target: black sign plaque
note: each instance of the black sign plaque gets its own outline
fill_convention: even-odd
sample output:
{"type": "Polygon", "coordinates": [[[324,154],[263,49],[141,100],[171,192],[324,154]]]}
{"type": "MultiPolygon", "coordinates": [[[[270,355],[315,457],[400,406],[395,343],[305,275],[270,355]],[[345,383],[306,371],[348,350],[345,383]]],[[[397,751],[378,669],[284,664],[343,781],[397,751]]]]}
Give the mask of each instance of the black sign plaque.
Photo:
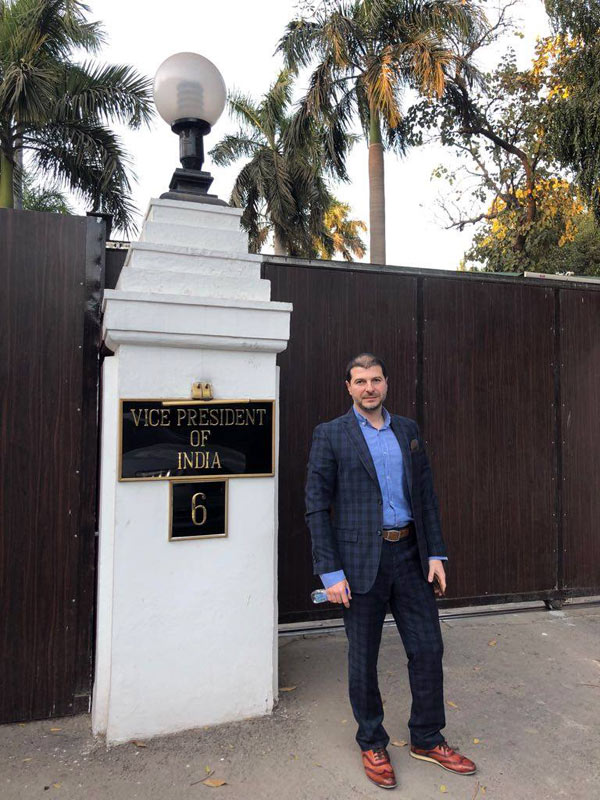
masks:
{"type": "Polygon", "coordinates": [[[207,480],[201,481],[172,483],[170,488],[171,498],[170,528],[169,541],[174,541],[221,537],[227,536],[228,480],[207,480]]]}
{"type": "Polygon", "coordinates": [[[121,436],[119,480],[181,480],[196,477],[264,477],[274,475],[274,400],[228,400],[216,401],[144,400],[121,400],[120,426],[121,436]]]}

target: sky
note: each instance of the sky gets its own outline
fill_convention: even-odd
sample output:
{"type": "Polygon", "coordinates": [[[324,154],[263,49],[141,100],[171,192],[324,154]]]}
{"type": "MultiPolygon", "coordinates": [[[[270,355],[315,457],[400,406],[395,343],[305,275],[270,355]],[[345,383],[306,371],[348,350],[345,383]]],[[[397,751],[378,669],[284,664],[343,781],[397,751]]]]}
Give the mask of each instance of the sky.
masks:
{"type": "MultiPolygon", "coordinates": [[[[226,85],[259,98],[273,81],[282,63],[275,49],[288,21],[296,15],[297,0],[121,0],[88,0],[92,18],[103,22],[107,41],[98,58],[104,62],[129,64],[151,78],[164,59],[176,52],[189,51],[198,52],[213,61],[223,75],[226,85]]],[[[402,159],[386,153],[385,169],[387,239],[387,263],[393,265],[443,269],[456,269],[473,236],[473,228],[461,232],[445,229],[438,202],[440,195],[447,189],[442,181],[432,178],[432,171],[441,163],[453,163],[451,153],[437,144],[412,150],[402,159]]],[[[143,214],[150,200],[166,191],[173,171],[178,165],[178,139],[158,115],[150,128],[134,131],[120,130],[125,146],[130,153],[137,179],[132,199],[143,214]]],[[[522,21],[523,39],[512,38],[489,51],[482,66],[490,68],[509,45],[516,49],[520,66],[526,67],[533,54],[536,37],[548,34],[548,28],[542,0],[520,0],[514,15],[522,21]]],[[[368,222],[367,145],[360,140],[350,154],[348,166],[351,182],[334,187],[335,195],[352,206],[351,217],[368,222]]],[[[210,191],[227,201],[241,163],[225,169],[215,167],[208,156],[204,168],[210,170],[215,179],[210,191]]],[[[204,142],[206,152],[224,135],[237,128],[225,112],[204,142]]]]}

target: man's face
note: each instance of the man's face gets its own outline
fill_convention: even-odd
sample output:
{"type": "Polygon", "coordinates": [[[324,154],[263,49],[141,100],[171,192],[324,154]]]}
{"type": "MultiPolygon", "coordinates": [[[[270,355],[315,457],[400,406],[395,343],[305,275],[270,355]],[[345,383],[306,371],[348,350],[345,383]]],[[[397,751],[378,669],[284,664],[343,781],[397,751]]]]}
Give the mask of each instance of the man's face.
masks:
{"type": "Polygon", "coordinates": [[[355,404],[360,410],[367,412],[372,412],[378,410],[382,405],[386,398],[388,386],[387,380],[383,375],[381,366],[377,365],[366,369],[358,366],[353,367],[351,371],[351,378],[350,382],[346,382],[347,389],[355,404]]]}

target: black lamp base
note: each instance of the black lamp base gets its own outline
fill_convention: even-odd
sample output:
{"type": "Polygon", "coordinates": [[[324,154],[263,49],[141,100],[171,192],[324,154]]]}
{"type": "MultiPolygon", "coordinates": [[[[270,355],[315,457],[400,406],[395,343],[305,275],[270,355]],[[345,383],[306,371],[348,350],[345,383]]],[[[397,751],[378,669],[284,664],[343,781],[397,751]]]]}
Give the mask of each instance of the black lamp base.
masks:
{"type": "Polygon", "coordinates": [[[177,168],[173,174],[169,187],[170,191],[160,195],[160,199],[172,199],[190,202],[197,202],[225,206],[229,205],[225,202],[216,195],[208,194],[208,190],[214,179],[209,172],[191,169],[177,168]]]}

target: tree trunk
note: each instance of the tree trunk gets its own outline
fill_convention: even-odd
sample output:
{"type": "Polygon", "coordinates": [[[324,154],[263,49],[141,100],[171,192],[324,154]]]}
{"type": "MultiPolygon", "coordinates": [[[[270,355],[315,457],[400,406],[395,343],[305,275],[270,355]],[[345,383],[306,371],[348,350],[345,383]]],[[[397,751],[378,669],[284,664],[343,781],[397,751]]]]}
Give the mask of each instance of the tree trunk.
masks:
{"type": "Polygon", "coordinates": [[[377,264],[386,264],[385,233],[385,197],[384,174],[384,158],[379,115],[377,111],[371,109],[371,116],[369,142],[369,157],[368,161],[369,179],[370,223],[370,262],[377,264]]]}
{"type": "Polygon", "coordinates": [[[13,200],[15,209],[23,209],[23,157],[22,140],[20,137],[16,140],[15,159],[13,177],[13,200]]]}
{"type": "Polygon", "coordinates": [[[0,208],[14,208],[13,179],[14,169],[12,163],[1,150],[0,153],[0,208]]]}
{"type": "Polygon", "coordinates": [[[277,255],[286,256],[287,252],[277,231],[275,229],[274,234],[274,254],[277,255]]]}
{"type": "Polygon", "coordinates": [[[535,181],[533,168],[525,155],[521,160],[525,169],[526,179],[526,213],[525,218],[526,226],[526,231],[520,230],[516,236],[514,248],[516,252],[521,253],[525,252],[526,239],[537,216],[537,206],[534,195],[535,181]]]}

